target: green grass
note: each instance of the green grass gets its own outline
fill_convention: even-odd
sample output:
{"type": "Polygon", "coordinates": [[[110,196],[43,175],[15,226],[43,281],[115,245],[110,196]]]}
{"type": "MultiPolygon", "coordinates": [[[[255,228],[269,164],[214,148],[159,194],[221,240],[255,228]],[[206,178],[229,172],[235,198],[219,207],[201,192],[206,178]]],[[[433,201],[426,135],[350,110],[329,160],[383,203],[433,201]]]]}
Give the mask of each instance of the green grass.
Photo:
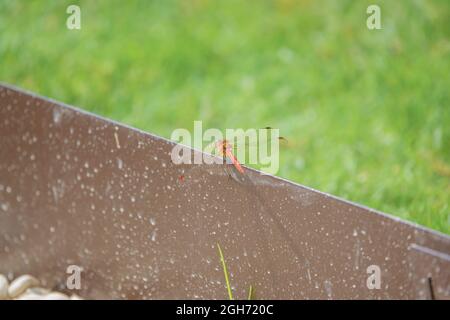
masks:
{"type": "MultiPolygon", "coordinates": [[[[220,261],[224,274],[225,284],[226,284],[228,296],[229,300],[233,300],[232,288],[230,283],[229,276],[225,259],[221,248],[219,244],[220,243],[215,244],[217,245],[220,261]]],[[[252,285],[250,285],[247,297],[247,300],[253,300],[254,298],[254,290],[252,285]]]]}
{"type": "Polygon", "coordinates": [[[291,144],[282,154],[280,176],[401,217],[450,234],[449,207],[450,181],[450,117],[449,113],[450,63],[450,4],[448,0],[348,1],[162,1],[0,1],[0,80],[14,84],[166,137],[177,127],[192,128],[193,120],[202,119],[205,127],[229,128],[278,127],[291,144]],[[82,12],[82,30],[73,32],[65,28],[66,6],[79,2],[82,12]],[[366,7],[377,2],[382,8],[382,30],[371,31],[366,28],[366,7]]]}
{"type": "Polygon", "coordinates": [[[229,279],[227,268],[224,256],[223,257],[223,253],[219,244],[217,242],[217,246],[219,254],[220,260],[224,274],[225,281],[227,289],[229,300],[233,300],[233,296],[231,286],[229,279]]]}

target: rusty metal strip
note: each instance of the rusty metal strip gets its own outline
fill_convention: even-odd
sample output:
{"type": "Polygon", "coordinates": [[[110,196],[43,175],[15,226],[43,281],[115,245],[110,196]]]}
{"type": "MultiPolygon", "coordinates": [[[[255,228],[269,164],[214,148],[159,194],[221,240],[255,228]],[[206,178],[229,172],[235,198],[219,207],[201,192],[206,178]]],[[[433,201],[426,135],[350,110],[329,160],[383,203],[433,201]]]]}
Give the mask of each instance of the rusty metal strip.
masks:
{"type": "Polygon", "coordinates": [[[172,142],[24,91],[4,85],[0,87],[0,273],[11,275],[32,274],[49,287],[66,291],[67,266],[72,265],[83,267],[81,287],[76,293],[87,298],[169,299],[188,298],[228,298],[216,244],[222,246],[235,298],[245,298],[251,284],[258,299],[450,299],[449,237],[439,233],[276,177],[260,175],[257,171],[247,170],[251,183],[241,183],[211,165],[175,165],[171,161],[172,142]],[[380,271],[380,290],[367,284],[378,266],[380,271]]]}

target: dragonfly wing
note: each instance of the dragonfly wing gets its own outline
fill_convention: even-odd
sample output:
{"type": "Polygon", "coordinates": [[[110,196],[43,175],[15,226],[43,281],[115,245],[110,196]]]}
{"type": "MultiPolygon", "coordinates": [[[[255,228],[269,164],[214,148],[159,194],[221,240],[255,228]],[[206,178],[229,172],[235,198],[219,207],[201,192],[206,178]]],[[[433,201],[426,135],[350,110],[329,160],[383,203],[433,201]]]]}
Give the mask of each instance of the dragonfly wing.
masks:
{"type": "Polygon", "coordinates": [[[232,153],[233,152],[227,151],[226,156],[231,160],[233,164],[239,172],[244,173],[244,171],[242,167],[236,158],[232,153]]]}
{"type": "Polygon", "coordinates": [[[250,148],[257,147],[263,144],[270,144],[273,140],[277,140],[282,147],[288,145],[288,140],[284,137],[277,134],[271,134],[272,127],[266,127],[264,128],[260,128],[261,131],[266,131],[265,138],[260,136],[259,133],[256,137],[252,137],[243,135],[236,137],[233,144],[233,148],[242,147],[242,146],[250,148]]]}

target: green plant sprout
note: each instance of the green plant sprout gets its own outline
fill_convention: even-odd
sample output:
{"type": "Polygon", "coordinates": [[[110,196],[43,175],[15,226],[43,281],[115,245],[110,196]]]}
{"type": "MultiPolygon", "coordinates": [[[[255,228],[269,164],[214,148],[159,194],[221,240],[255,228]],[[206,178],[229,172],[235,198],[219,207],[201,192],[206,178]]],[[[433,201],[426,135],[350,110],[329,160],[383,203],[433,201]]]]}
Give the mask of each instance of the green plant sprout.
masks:
{"type": "Polygon", "coordinates": [[[254,295],[254,291],[252,285],[250,285],[248,295],[248,300],[252,300],[254,295]]]}
{"type": "MultiPolygon", "coordinates": [[[[231,287],[228,274],[227,268],[223,253],[219,243],[217,243],[217,246],[224,274],[226,284],[229,298],[229,300],[233,300],[233,296],[231,287]]],[[[253,285],[250,285],[248,295],[248,300],[250,300],[253,298],[254,294],[254,290],[252,286],[253,285]]]]}

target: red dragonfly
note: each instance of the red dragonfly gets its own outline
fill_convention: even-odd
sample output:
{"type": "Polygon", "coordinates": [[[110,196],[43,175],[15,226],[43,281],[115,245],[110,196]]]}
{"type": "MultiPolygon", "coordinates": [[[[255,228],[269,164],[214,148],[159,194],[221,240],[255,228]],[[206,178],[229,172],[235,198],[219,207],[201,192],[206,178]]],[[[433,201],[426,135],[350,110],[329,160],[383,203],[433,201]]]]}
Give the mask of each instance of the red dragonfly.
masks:
{"type": "MultiPolygon", "coordinates": [[[[245,171],[235,154],[239,154],[239,147],[246,147],[241,149],[241,151],[248,150],[252,147],[260,147],[264,145],[258,145],[258,142],[265,143],[267,148],[267,144],[275,138],[279,141],[281,146],[287,146],[287,139],[283,137],[276,135],[267,138],[261,137],[259,141],[255,136],[253,140],[251,138],[247,139],[253,141],[247,141],[245,135],[239,135],[235,137],[236,145],[227,139],[214,141],[204,148],[204,152],[215,154],[223,158],[223,164],[230,164],[238,171],[235,173],[226,166],[221,165],[208,167],[209,173],[220,174],[220,175],[225,174],[241,183],[241,178],[244,178],[245,171]]],[[[199,169],[202,170],[207,167],[201,166],[199,167],[195,166],[186,173],[191,177],[187,180],[192,181],[193,179],[192,175],[199,169]]],[[[185,182],[186,175],[183,169],[182,175],[179,176],[180,184],[185,182]]],[[[272,130],[271,126],[260,129],[261,130],[272,130]]],[[[265,137],[267,137],[267,131],[265,137]]]]}
{"type": "Polygon", "coordinates": [[[224,159],[224,162],[226,162],[226,158],[230,159],[232,163],[239,172],[243,174],[244,170],[239,162],[233,153],[233,147],[231,143],[226,140],[220,140],[215,143],[215,144],[220,156],[221,155],[224,159]]]}
{"type": "MultiPolygon", "coordinates": [[[[235,155],[233,150],[237,147],[227,140],[220,140],[212,143],[219,155],[223,157],[224,163],[227,163],[228,158],[240,174],[244,174],[244,170],[242,166],[235,155]]],[[[287,143],[287,139],[277,135],[277,139],[283,143],[287,143]]],[[[252,145],[252,142],[247,142],[243,145],[250,147],[255,145],[252,145]]],[[[271,126],[260,129],[263,130],[272,130],[271,126]]],[[[263,143],[267,143],[271,141],[270,137],[263,143]]],[[[257,144],[258,141],[256,141],[256,145],[257,144]]]]}

